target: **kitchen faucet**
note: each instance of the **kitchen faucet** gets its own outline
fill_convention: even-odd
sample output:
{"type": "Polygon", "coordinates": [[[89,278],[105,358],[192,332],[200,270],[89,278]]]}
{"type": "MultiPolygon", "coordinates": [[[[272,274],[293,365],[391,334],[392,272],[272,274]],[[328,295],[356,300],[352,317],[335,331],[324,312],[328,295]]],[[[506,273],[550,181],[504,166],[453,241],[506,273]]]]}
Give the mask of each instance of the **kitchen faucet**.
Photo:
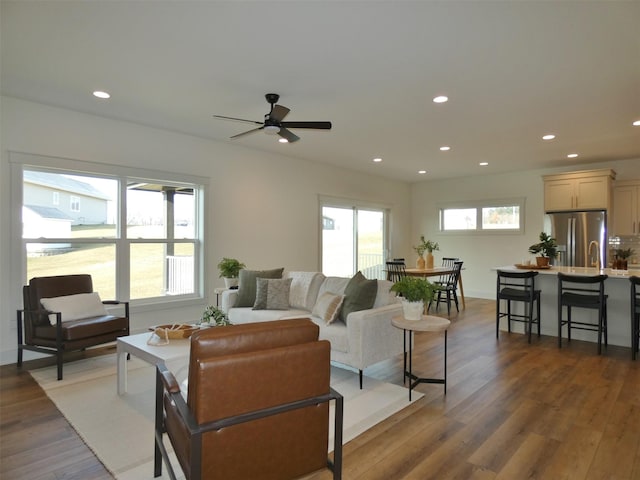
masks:
{"type": "Polygon", "coordinates": [[[599,242],[594,240],[589,243],[588,251],[590,258],[591,256],[592,246],[594,246],[595,244],[596,250],[596,258],[595,262],[592,262],[591,265],[595,267],[599,270],[601,269],[600,254],[599,242]]]}

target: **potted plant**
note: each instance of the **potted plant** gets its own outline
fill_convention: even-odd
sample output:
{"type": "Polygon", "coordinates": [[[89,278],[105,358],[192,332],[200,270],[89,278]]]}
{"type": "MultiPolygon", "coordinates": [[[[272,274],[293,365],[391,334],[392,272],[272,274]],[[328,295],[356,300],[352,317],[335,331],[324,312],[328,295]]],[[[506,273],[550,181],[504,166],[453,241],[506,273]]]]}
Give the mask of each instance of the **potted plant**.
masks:
{"type": "Polygon", "coordinates": [[[204,311],[202,315],[200,323],[205,324],[219,326],[230,325],[230,322],[226,313],[221,310],[216,306],[210,305],[204,311]]]}
{"type": "Polygon", "coordinates": [[[429,268],[433,268],[433,256],[432,252],[435,250],[439,250],[439,244],[430,240],[425,240],[425,236],[421,235],[419,244],[413,247],[419,256],[417,260],[417,268],[422,269],[429,268]],[[428,252],[426,262],[426,266],[423,255],[425,251],[428,252]]]}
{"type": "Polygon", "coordinates": [[[241,269],[245,268],[245,264],[233,258],[228,258],[224,257],[217,265],[220,273],[219,277],[224,278],[226,288],[230,288],[237,285],[238,281],[238,276],[241,269]]]}
{"type": "Polygon", "coordinates": [[[391,286],[390,291],[394,291],[402,297],[403,310],[405,319],[410,320],[420,320],[424,311],[424,305],[430,303],[435,297],[435,286],[425,278],[408,276],[405,276],[391,286]]]}
{"type": "Polygon", "coordinates": [[[558,254],[557,248],[558,246],[555,238],[544,232],[541,232],[539,237],[540,242],[532,245],[529,248],[529,253],[536,255],[537,267],[544,267],[549,265],[549,260],[552,258],[556,258],[558,254]]]}
{"type": "Polygon", "coordinates": [[[615,256],[612,267],[615,269],[623,270],[627,270],[628,266],[628,258],[634,254],[634,250],[630,248],[626,249],[615,249],[615,256]]]}

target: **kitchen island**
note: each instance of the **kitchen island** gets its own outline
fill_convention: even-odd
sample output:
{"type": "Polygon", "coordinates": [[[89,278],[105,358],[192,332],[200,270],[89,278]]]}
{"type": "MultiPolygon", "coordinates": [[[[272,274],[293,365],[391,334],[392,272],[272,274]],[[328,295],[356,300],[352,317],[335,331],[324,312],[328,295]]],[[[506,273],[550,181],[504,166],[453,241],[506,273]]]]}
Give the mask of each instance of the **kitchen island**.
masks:
{"type": "MultiPolygon", "coordinates": [[[[616,270],[608,268],[601,269],[582,267],[567,267],[553,266],[547,269],[537,269],[534,264],[531,269],[540,273],[536,278],[536,289],[541,290],[541,333],[545,335],[558,336],[557,281],[557,273],[590,276],[604,274],[609,276],[605,283],[605,294],[609,296],[607,302],[608,328],[608,344],[631,347],[630,276],[640,276],[640,270],[616,270]]],[[[572,312],[572,317],[577,320],[581,319],[591,322],[597,322],[597,311],[575,308],[572,312]]],[[[572,329],[572,339],[589,341],[597,344],[597,333],[572,329]]],[[[526,271],[526,268],[519,268],[514,265],[495,267],[493,270],[514,271],[526,271]]],[[[524,325],[519,322],[512,322],[512,331],[523,333],[524,325]]],[[[514,304],[516,313],[522,313],[523,305],[520,301],[514,304]]],[[[500,325],[501,330],[507,330],[507,319],[503,318],[500,325]]],[[[567,327],[563,326],[563,339],[567,337],[567,327]]],[[[594,344],[594,354],[596,349],[594,344]]]]}

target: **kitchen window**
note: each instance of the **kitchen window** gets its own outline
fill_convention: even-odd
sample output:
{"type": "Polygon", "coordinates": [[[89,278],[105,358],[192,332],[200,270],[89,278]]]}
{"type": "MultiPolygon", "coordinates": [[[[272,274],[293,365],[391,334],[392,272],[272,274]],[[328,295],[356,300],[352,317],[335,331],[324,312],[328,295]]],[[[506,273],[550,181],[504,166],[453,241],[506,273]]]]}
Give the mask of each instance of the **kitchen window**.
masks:
{"type": "Polygon", "coordinates": [[[448,204],[439,206],[440,232],[492,232],[496,233],[503,232],[507,233],[522,232],[524,228],[524,198],[516,199],[493,200],[448,204]]]}

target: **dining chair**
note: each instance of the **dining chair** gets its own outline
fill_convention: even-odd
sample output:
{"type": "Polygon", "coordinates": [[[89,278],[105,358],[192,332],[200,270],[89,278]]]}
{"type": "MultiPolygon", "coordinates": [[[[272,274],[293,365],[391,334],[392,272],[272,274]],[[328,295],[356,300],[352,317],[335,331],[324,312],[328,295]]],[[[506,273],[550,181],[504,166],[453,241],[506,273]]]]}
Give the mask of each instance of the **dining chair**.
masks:
{"type": "MultiPolygon", "coordinates": [[[[442,267],[449,268],[453,268],[456,261],[460,261],[458,257],[442,257],[442,267]]],[[[433,283],[443,285],[447,283],[448,278],[450,274],[446,273],[439,276],[438,280],[435,280],[433,283]]]]}
{"type": "Polygon", "coordinates": [[[436,311],[438,310],[440,302],[447,302],[447,315],[450,316],[451,306],[451,302],[454,301],[457,310],[459,313],[459,306],[457,294],[457,288],[461,270],[463,263],[462,261],[455,261],[454,263],[452,272],[448,274],[446,283],[442,284],[435,284],[437,294],[436,301],[436,311]]]}
{"type": "Polygon", "coordinates": [[[392,260],[394,261],[387,261],[386,264],[387,276],[387,280],[395,283],[407,275],[405,270],[406,268],[404,261],[392,260]]]}

